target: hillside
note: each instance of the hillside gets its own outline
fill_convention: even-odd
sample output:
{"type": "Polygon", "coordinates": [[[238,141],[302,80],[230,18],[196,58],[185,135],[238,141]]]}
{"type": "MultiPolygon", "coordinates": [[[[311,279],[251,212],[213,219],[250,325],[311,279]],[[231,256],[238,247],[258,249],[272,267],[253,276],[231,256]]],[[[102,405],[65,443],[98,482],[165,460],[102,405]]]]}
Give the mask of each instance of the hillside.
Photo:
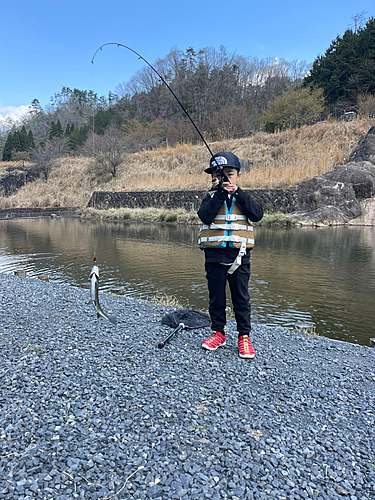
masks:
{"type": "MultiPolygon", "coordinates": [[[[85,207],[93,191],[97,190],[114,191],[183,190],[205,190],[210,177],[202,172],[209,162],[209,154],[204,145],[181,144],[174,148],[162,148],[126,155],[115,179],[110,176],[96,176],[89,171],[93,158],[77,157],[61,158],[57,166],[53,169],[47,182],[41,179],[28,184],[9,197],[0,197],[0,208],[27,207],[47,207],[74,206],[85,207]]],[[[331,170],[335,165],[346,163],[350,153],[360,138],[364,136],[373,124],[371,120],[364,119],[354,122],[332,122],[317,126],[304,126],[298,129],[273,134],[257,133],[246,138],[210,143],[212,152],[231,151],[242,159],[248,159],[250,166],[250,172],[243,172],[241,186],[248,189],[264,188],[289,187],[331,170]]],[[[12,163],[0,162],[0,177],[12,163]]]]}

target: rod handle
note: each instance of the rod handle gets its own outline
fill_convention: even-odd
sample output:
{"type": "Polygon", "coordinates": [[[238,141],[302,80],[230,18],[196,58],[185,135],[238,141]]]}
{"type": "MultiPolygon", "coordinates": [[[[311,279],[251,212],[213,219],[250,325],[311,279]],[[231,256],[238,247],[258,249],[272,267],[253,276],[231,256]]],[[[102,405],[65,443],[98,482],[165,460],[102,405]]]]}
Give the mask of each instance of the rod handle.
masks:
{"type": "Polygon", "coordinates": [[[180,331],[185,325],[182,323],[180,323],[170,335],[163,341],[158,344],[158,348],[163,348],[168,341],[172,339],[174,335],[180,331]]]}

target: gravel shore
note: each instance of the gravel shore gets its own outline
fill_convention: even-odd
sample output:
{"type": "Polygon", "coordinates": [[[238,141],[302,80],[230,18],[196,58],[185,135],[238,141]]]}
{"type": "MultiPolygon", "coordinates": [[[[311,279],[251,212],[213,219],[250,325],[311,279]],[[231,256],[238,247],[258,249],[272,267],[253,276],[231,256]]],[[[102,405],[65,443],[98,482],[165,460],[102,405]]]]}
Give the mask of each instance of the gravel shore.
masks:
{"type": "Polygon", "coordinates": [[[238,357],[234,322],[228,324],[227,346],[214,352],[205,352],[200,345],[210,330],[182,331],[162,350],[156,344],[172,331],[160,323],[162,316],[172,309],[128,298],[99,295],[104,312],[116,315],[119,321],[115,326],[103,319],[97,320],[88,290],[2,274],[0,278],[0,385],[0,499],[7,499],[212,499],[332,499],[369,500],[375,498],[375,428],[374,424],[375,350],[322,338],[310,338],[297,332],[254,325],[252,335],[256,356],[255,360],[243,360],[238,357]]]}

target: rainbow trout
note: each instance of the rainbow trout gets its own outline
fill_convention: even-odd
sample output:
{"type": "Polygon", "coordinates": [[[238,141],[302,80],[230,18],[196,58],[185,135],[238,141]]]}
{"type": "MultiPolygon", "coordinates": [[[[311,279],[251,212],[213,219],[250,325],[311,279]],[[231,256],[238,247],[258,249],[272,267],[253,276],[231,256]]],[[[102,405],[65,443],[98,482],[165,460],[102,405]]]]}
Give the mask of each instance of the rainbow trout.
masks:
{"type": "Polygon", "coordinates": [[[99,300],[98,294],[99,284],[99,268],[95,264],[92,268],[89,279],[90,281],[90,300],[94,305],[97,312],[97,319],[101,316],[106,319],[110,321],[111,323],[116,324],[117,320],[115,316],[109,316],[105,314],[100,305],[99,300]]]}

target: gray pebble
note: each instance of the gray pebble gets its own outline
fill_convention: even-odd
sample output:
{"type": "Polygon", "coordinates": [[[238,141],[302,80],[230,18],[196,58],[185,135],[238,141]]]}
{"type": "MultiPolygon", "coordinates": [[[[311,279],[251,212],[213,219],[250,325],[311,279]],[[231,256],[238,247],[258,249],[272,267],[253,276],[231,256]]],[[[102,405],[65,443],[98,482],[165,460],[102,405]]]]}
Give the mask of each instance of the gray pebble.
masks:
{"type": "Polygon", "coordinates": [[[322,338],[308,339],[295,332],[254,325],[252,335],[257,358],[243,361],[237,357],[235,324],[229,321],[226,347],[210,354],[200,346],[209,330],[182,331],[162,350],[156,344],[171,330],[160,324],[161,316],[172,309],[121,297],[103,296],[103,307],[118,317],[117,326],[96,318],[87,302],[88,290],[0,274],[0,383],[0,499],[52,498],[58,500],[81,498],[92,500],[101,498],[158,499],[296,499],[304,498],[370,500],[375,497],[375,457],[374,420],[375,350],[322,338]]]}

